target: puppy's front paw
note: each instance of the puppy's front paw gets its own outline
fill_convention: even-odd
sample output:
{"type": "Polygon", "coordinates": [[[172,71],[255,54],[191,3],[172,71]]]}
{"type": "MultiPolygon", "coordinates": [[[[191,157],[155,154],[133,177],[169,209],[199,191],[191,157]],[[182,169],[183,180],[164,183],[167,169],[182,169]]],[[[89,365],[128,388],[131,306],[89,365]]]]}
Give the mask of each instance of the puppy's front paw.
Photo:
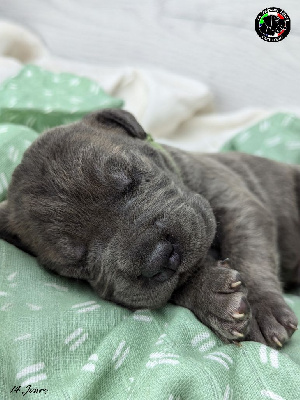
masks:
{"type": "Polygon", "coordinates": [[[246,340],[252,340],[266,344],[277,349],[282,347],[284,343],[288,340],[297,329],[298,322],[294,313],[279,294],[270,294],[267,299],[251,300],[251,306],[253,313],[253,317],[251,322],[249,334],[246,340]]]}
{"type": "Polygon", "coordinates": [[[218,336],[226,343],[243,340],[247,334],[249,329],[249,324],[251,317],[251,311],[249,303],[247,299],[247,290],[243,284],[239,273],[229,267],[229,260],[218,261],[218,266],[210,270],[210,274],[206,276],[204,287],[206,295],[203,299],[206,304],[206,314],[202,321],[213,329],[218,336]]]}

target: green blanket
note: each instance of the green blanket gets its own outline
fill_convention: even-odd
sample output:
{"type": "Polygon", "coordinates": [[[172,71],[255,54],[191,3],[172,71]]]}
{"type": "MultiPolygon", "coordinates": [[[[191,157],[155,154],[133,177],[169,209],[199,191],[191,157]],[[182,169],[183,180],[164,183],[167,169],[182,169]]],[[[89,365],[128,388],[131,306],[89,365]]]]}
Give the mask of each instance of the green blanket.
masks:
{"type": "MultiPolygon", "coordinates": [[[[189,310],[169,304],[157,311],[142,310],[134,312],[98,298],[87,283],[57,276],[39,266],[34,258],[0,239],[0,398],[5,400],[23,398],[29,399],[78,400],[82,399],[179,400],[254,400],[258,399],[293,400],[300,399],[300,332],[296,332],[291,341],[279,352],[259,343],[244,342],[241,347],[225,345],[205,326],[200,323],[189,310]]],[[[17,76],[0,87],[0,191],[2,201],[6,196],[6,189],[13,170],[20,161],[23,152],[43,128],[78,118],[94,108],[120,106],[121,102],[105,95],[99,88],[95,89],[89,104],[81,102],[74,116],[74,110],[67,100],[70,86],[78,91],[71,96],[88,99],[90,83],[85,79],[67,74],[53,74],[29,65],[17,76]],[[17,89],[19,94],[11,101],[11,91],[17,89]],[[39,77],[39,86],[29,86],[39,77]],[[49,96],[54,86],[57,95],[49,96]],[[40,98],[40,91],[49,95],[40,98]]],[[[297,151],[294,127],[300,122],[292,116],[279,114],[269,118],[267,128],[258,134],[261,124],[241,133],[227,145],[226,149],[238,149],[241,143],[252,152],[262,148],[260,143],[252,149],[252,139],[268,138],[271,145],[262,155],[273,156],[276,140],[270,140],[273,123],[283,122],[277,133],[281,143],[289,143],[285,161],[299,162],[299,158],[293,158],[297,151]],[[239,139],[244,134],[248,141],[239,139]]],[[[286,295],[286,300],[300,318],[300,298],[294,295],[286,295]]],[[[279,147],[277,154],[283,155],[279,147]]]]}

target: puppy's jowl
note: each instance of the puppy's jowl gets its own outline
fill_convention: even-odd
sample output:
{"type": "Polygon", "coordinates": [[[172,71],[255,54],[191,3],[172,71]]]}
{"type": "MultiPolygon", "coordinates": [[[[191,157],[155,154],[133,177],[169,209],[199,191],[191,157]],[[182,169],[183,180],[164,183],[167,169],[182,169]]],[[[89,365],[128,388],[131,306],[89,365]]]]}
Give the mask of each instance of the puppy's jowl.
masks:
{"type": "Polygon", "coordinates": [[[280,348],[297,328],[297,319],[282,297],[282,283],[297,282],[297,270],[300,264],[300,168],[241,153],[207,154],[190,153],[167,146],[155,147],[146,140],[146,133],[130,113],[120,110],[106,109],[89,115],[79,122],[51,129],[39,137],[25,153],[22,162],[15,170],[8,192],[8,200],[0,206],[0,237],[35,255],[44,266],[62,275],[87,280],[101,297],[133,309],[161,307],[169,301],[188,308],[204,323],[226,342],[249,339],[280,348]]]}

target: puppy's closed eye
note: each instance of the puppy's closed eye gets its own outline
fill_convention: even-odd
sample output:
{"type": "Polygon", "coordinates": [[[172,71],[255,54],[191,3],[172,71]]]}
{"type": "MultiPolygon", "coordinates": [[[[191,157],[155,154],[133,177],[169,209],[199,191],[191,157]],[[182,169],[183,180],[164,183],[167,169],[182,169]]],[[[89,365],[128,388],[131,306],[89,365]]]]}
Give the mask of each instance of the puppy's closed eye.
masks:
{"type": "Polygon", "coordinates": [[[121,191],[122,195],[127,195],[131,193],[135,190],[137,186],[137,182],[134,179],[130,178],[129,178],[127,183],[126,186],[123,187],[121,191]]]}
{"type": "Polygon", "coordinates": [[[124,193],[122,192],[126,193],[130,189],[133,184],[133,180],[129,175],[129,174],[124,171],[116,171],[112,173],[111,172],[111,177],[113,180],[113,185],[119,192],[124,193]]]}
{"type": "Polygon", "coordinates": [[[141,182],[143,175],[141,172],[131,172],[119,171],[121,172],[116,172],[111,175],[114,177],[114,184],[117,194],[124,196],[132,194],[138,187],[141,182]]]}

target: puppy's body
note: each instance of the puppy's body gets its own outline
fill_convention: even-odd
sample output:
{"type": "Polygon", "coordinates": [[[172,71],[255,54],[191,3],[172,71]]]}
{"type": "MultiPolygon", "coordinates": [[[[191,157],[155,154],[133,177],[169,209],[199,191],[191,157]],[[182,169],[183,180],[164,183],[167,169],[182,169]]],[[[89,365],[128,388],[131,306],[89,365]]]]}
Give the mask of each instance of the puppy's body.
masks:
{"type": "MultiPolygon", "coordinates": [[[[242,236],[247,237],[247,231],[253,230],[253,236],[259,236],[260,230],[264,236],[260,238],[262,242],[266,234],[275,234],[272,239],[277,250],[277,264],[280,268],[280,278],[286,285],[300,283],[300,277],[298,273],[300,265],[300,167],[277,162],[272,160],[243,153],[234,152],[211,154],[187,153],[180,163],[177,149],[169,148],[168,152],[178,157],[177,162],[183,168],[188,179],[184,180],[186,184],[192,190],[204,196],[210,203],[217,221],[224,221],[224,210],[230,213],[229,220],[231,226],[225,225],[219,226],[217,230],[216,241],[224,243],[224,237],[227,233],[225,228],[236,230],[241,223],[242,236]],[[187,173],[192,164],[194,165],[193,174],[187,173]],[[256,228],[254,221],[260,216],[257,222],[260,226],[256,228]],[[190,160],[185,164],[186,156],[190,160]]],[[[221,257],[225,258],[229,253],[221,253],[221,257]]],[[[259,252],[259,242],[255,251],[259,252]]],[[[244,242],[245,247],[251,243],[244,242]]],[[[238,240],[243,238],[238,236],[238,240]]]]}
{"type": "Polygon", "coordinates": [[[7,199],[0,209],[0,236],[37,256],[43,265],[63,275],[85,279],[92,285],[100,296],[131,308],[157,308],[169,301],[190,308],[200,320],[209,326],[225,341],[247,338],[278,347],[291,336],[297,325],[296,317],[283,300],[280,281],[296,282],[296,271],[300,264],[300,219],[300,171],[298,167],[240,153],[212,154],[189,153],[167,146],[154,149],[145,139],[147,135],[130,114],[119,110],[105,110],[86,117],[83,121],[46,132],[27,150],[21,163],[14,172],[7,199]],[[227,262],[217,260],[230,258],[230,269],[227,262]]]}

